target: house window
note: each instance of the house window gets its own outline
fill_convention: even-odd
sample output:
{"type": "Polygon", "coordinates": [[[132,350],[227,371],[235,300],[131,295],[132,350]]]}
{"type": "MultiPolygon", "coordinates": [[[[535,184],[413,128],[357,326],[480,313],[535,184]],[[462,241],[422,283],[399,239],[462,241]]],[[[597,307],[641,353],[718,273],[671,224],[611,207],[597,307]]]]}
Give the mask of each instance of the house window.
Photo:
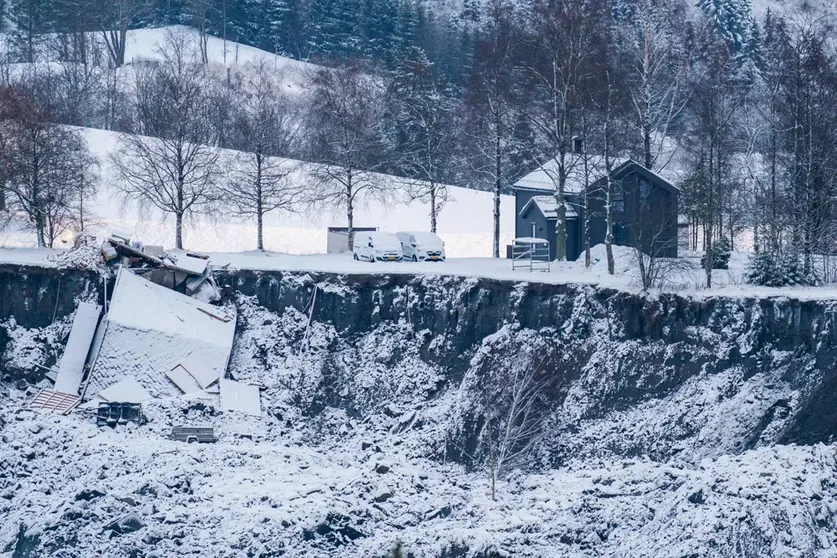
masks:
{"type": "Polygon", "coordinates": [[[648,183],[644,181],[640,181],[639,187],[640,207],[643,210],[649,210],[650,191],[650,187],[648,183]]]}
{"type": "Polygon", "coordinates": [[[613,201],[612,199],[613,207],[613,213],[624,213],[625,209],[624,194],[620,189],[614,189],[613,194],[613,201]]]}

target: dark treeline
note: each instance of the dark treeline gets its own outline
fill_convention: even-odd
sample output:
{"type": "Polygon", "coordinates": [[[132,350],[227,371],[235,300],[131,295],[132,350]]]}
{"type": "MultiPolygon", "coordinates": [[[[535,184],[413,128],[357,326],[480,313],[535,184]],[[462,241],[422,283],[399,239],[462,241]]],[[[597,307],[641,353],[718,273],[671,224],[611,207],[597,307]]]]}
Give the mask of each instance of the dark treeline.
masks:
{"type": "MultiPolygon", "coordinates": [[[[753,279],[768,284],[775,273],[795,276],[794,282],[815,281],[830,270],[818,266],[835,248],[837,69],[830,19],[803,11],[788,19],[770,13],[756,22],[746,0],[701,0],[695,7],[681,0],[487,0],[466,2],[453,13],[439,14],[410,0],[165,1],[121,0],[79,0],[57,3],[38,0],[6,0],[10,61],[59,60],[36,74],[49,76],[49,116],[53,121],[167,138],[179,146],[197,142],[256,154],[239,176],[267,177],[275,198],[268,204],[258,197],[239,210],[259,218],[267,210],[306,200],[342,207],[351,226],[354,203],[364,197],[385,200],[393,194],[375,180],[375,171],[420,179],[403,187],[408,194],[431,204],[430,226],[447,199],[446,183],[463,184],[495,192],[495,255],[499,254],[499,198],[522,173],[542,166],[553,183],[556,198],[563,200],[570,175],[611,168],[627,155],[650,169],[673,174],[681,190],[681,215],[689,221],[692,248],[706,251],[706,283],[711,285],[715,246],[735,245],[745,235],[758,252],[753,279]],[[305,79],[304,95],[290,96],[280,91],[281,75],[266,65],[225,71],[210,68],[206,39],[210,35],[325,64],[330,70],[312,71],[305,79]],[[166,41],[162,63],[125,60],[125,41],[128,28],[179,22],[195,29],[187,49],[183,39],[166,41]],[[279,188],[286,170],[264,167],[272,154],[320,162],[316,199],[279,188]],[[187,78],[201,81],[190,86],[194,99],[167,98],[172,84],[187,78]],[[173,103],[184,110],[171,115],[160,108],[173,103]]],[[[213,170],[200,175],[195,200],[183,206],[182,191],[169,200],[155,199],[136,175],[130,195],[181,217],[212,203],[213,170]]],[[[608,180],[605,192],[608,226],[620,194],[608,180]]],[[[558,204],[558,257],[565,229],[565,205],[558,204]]],[[[198,155],[204,170],[214,166],[212,152],[198,155]]],[[[6,83],[14,89],[15,71],[5,70],[6,83]]],[[[144,149],[134,141],[134,156],[144,149]]]]}

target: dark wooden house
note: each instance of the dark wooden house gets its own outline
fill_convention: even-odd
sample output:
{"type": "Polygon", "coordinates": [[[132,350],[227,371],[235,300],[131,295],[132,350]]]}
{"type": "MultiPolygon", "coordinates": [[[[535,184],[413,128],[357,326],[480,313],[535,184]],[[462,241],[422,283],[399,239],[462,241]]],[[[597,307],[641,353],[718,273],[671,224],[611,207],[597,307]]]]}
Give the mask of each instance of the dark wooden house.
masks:
{"type": "MultiPolygon", "coordinates": [[[[639,246],[646,252],[662,257],[677,257],[679,189],[661,176],[629,158],[616,161],[611,174],[613,197],[614,245],[639,246]]],[[[600,159],[588,160],[587,170],[588,186],[582,164],[575,163],[567,179],[565,191],[566,223],[566,253],[569,260],[576,260],[584,252],[583,233],[585,211],[589,211],[590,246],[604,243],[606,229],[605,210],[606,176],[600,159]],[[584,206],[585,188],[589,207],[584,206]]],[[[520,179],[514,186],[516,218],[515,236],[544,238],[550,242],[551,258],[555,257],[556,226],[558,205],[553,179],[555,168],[547,165],[520,179]]]]}

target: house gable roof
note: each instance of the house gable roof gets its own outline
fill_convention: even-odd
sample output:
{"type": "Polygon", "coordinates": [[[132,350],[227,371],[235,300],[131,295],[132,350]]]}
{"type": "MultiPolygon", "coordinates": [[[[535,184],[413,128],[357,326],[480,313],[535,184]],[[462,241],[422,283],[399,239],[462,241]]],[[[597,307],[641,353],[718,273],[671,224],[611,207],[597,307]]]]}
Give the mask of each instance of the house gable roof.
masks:
{"type": "MultiPolygon", "coordinates": [[[[556,160],[552,159],[514,183],[513,189],[535,191],[554,192],[558,171],[558,165],[556,160]]],[[[612,174],[614,179],[620,179],[634,171],[645,179],[677,193],[681,192],[679,188],[657,173],[648,169],[629,158],[622,157],[612,159],[612,174]]],[[[565,184],[565,194],[579,194],[583,192],[587,183],[584,179],[584,167],[576,154],[574,159],[567,164],[571,168],[565,184]]],[[[594,185],[605,179],[605,171],[604,158],[600,156],[593,156],[588,159],[587,166],[590,185],[594,185]]]]}
{"type": "MultiPolygon", "coordinates": [[[[531,210],[536,209],[547,219],[557,219],[558,202],[554,195],[539,195],[531,198],[520,211],[520,217],[525,217],[531,210]]],[[[565,202],[566,214],[567,219],[579,217],[576,211],[569,203],[565,202]]]]}
{"type": "MultiPolygon", "coordinates": [[[[555,192],[558,179],[558,162],[555,158],[541,164],[538,168],[521,178],[513,185],[513,189],[519,189],[555,192]]],[[[572,194],[582,193],[586,184],[583,160],[579,154],[568,154],[566,166],[569,170],[565,185],[565,193],[572,194]]],[[[587,160],[587,175],[591,184],[604,175],[605,171],[604,156],[589,156],[587,160]]],[[[629,159],[623,158],[614,158],[611,163],[617,167],[629,159]]]]}
{"type": "MultiPolygon", "coordinates": [[[[677,193],[681,192],[679,188],[657,173],[630,159],[613,169],[613,178],[617,180],[622,178],[632,173],[636,173],[643,178],[655,184],[677,193]]],[[[605,178],[601,177],[599,181],[605,178]]]]}

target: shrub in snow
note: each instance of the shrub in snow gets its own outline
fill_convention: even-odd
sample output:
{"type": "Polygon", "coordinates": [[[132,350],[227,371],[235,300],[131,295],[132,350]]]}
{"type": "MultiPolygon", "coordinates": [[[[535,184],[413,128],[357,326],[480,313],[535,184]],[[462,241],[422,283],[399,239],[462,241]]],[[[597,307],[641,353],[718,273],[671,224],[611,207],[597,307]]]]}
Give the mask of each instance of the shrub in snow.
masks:
{"type": "Polygon", "coordinates": [[[805,285],[818,285],[821,281],[814,271],[806,274],[802,263],[797,254],[778,254],[767,252],[758,252],[751,257],[746,276],[746,281],[750,284],[764,286],[775,287],[805,285]]]}
{"type": "MultiPolygon", "coordinates": [[[[722,237],[713,245],[711,250],[712,256],[712,269],[728,269],[729,261],[731,254],[732,248],[730,240],[726,237],[722,237]]],[[[701,259],[701,267],[705,269],[706,265],[706,255],[704,254],[701,259]]]]}

